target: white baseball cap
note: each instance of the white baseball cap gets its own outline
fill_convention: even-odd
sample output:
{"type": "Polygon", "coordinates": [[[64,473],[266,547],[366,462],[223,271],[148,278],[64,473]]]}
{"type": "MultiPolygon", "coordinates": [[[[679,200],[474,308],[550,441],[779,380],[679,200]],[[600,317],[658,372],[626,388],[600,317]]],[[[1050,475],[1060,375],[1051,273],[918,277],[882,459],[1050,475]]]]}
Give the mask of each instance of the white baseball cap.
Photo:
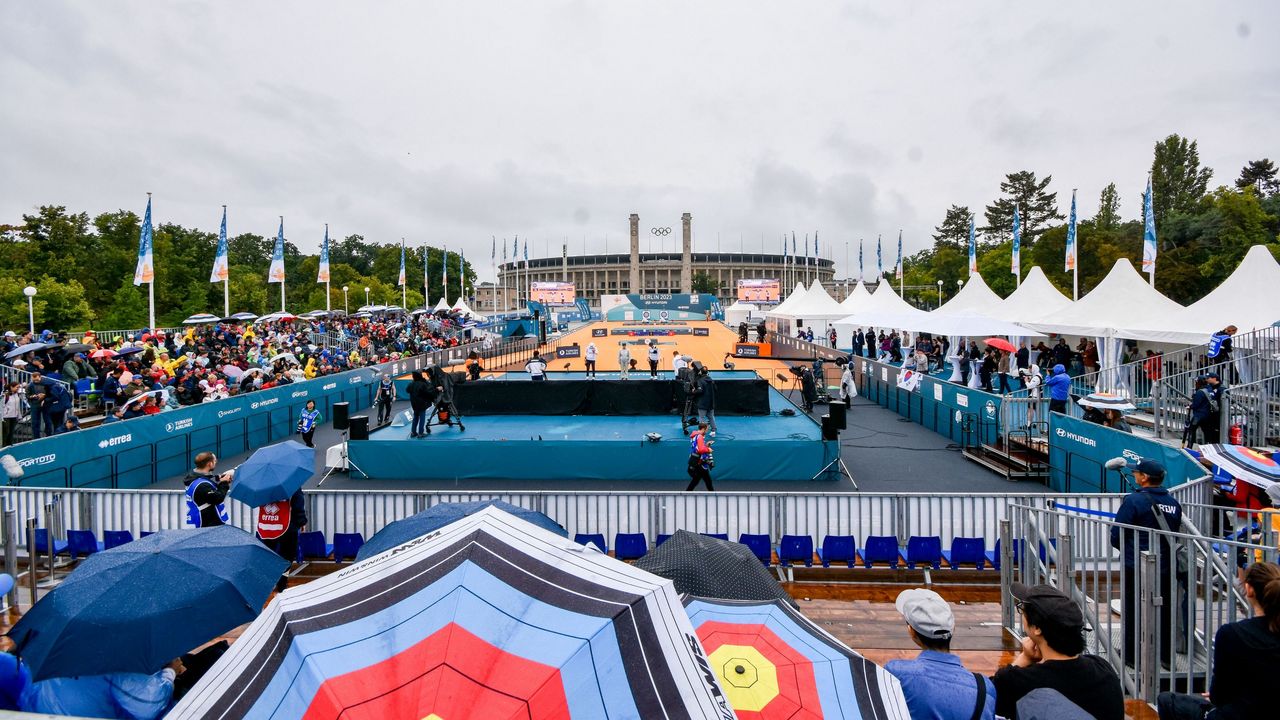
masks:
{"type": "Polygon", "coordinates": [[[902,591],[895,600],[895,606],[910,626],[922,637],[941,640],[950,639],[954,630],[955,622],[953,613],[948,603],[936,592],[928,589],[916,588],[902,591]]]}

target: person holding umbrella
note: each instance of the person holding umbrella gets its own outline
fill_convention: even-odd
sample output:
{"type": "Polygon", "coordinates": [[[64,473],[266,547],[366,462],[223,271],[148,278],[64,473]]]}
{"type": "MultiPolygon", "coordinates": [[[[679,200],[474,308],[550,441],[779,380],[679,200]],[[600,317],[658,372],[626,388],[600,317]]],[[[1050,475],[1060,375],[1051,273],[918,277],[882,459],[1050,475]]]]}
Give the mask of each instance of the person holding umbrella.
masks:
{"type": "MultiPolygon", "coordinates": [[[[302,487],[315,472],[315,450],[293,440],[258,449],[238,468],[235,485],[230,490],[230,496],[251,507],[257,507],[255,532],[265,545],[291,564],[297,557],[299,535],[308,522],[302,487]]],[[[276,585],[276,592],[283,591],[287,583],[287,575],[282,575],[276,585]]]]}
{"type": "Polygon", "coordinates": [[[205,451],[196,455],[194,469],[185,480],[188,524],[196,528],[224,525],[228,522],[229,518],[224,502],[229,490],[234,471],[228,471],[221,474],[213,473],[218,460],[214,453],[205,451]]]}

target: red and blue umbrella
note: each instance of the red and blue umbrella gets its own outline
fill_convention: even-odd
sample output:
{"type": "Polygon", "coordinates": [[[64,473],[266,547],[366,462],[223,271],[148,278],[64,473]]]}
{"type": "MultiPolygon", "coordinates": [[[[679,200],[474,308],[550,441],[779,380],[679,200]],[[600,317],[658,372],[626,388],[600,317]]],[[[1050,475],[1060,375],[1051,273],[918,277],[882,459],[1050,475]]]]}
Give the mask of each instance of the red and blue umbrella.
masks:
{"type": "Polygon", "coordinates": [[[490,507],[400,546],[279,595],[167,717],[172,718],[305,718],[309,720],[416,718],[658,718],[725,719],[733,716],[671,583],[490,507]]]}
{"type": "Polygon", "coordinates": [[[1273,453],[1264,452],[1243,446],[1226,444],[1205,444],[1198,447],[1204,458],[1215,465],[1226,474],[1264,489],[1272,485],[1280,482],[1280,464],[1273,453]]]}
{"type": "Polygon", "coordinates": [[[720,600],[688,597],[685,607],[721,684],[740,720],[908,719],[910,715],[899,682],[892,675],[835,639],[786,603],[777,600],[765,602],[720,600]]]}

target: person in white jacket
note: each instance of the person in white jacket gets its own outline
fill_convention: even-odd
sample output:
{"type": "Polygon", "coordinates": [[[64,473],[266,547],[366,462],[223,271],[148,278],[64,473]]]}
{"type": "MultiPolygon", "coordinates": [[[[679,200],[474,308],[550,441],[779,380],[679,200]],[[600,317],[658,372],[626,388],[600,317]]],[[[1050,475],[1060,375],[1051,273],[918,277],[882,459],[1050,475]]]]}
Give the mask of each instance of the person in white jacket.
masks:
{"type": "Polygon", "coordinates": [[[590,342],[586,348],[584,357],[586,369],[586,374],[588,378],[596,378],[596,363],[598,352],[598,348],[594,342],[590,342]]]}
{"type": "Polygon", "coordinates": [[[628,379],[630,364],[632,357],[625,340],[619,343],[618,358],[620,373],[622,379],[628,379]]]}

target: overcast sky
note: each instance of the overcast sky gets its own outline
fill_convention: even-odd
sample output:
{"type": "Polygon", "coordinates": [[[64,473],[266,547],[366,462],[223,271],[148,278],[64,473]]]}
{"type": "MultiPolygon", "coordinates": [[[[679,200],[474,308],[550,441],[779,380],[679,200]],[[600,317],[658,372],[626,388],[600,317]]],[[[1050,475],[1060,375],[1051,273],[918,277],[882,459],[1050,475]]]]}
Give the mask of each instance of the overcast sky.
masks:
{"type": "Polygon", "coordinates": [[[952,202],[979,210],[994,198],[1004,173],[1024,169],[1051,175],[1064,213],[1077,186],[1082,217],[1093,215],[1102,185],[1117,181],[1125,218],[1134,217],[1155,141],[1174,132],[1196,139],[1216,184],[1231,182],[1248,159],[1280,156],[1280,2],[909,3],[583,2],[364,3],[340,2],[0,2],[0,222],[14,223],[39,204],[61,204],[78,211],[143,210],[147,190],[155,193],[155,218],[216,231],[221,204],[229,205],[229,231],[272,235],[282,214],[289,240],[314,253],[327,221],[335,237],[358,231],[373,241],[459,246],[487,277],[491,238],[531,238],[530,255],[556,254],[566,237],[572,252],[624,249],[630,212],[639,213],[645,249],[653,227],[671,227],[670,250],[684,211],[692,212],[696,250],[779,248],[782,233],[820,231],[824,254],[844,266],[845,244],[885,235],[886,247],[902,227],[908,254],[932,243],[929,234],[952,202]]]}

